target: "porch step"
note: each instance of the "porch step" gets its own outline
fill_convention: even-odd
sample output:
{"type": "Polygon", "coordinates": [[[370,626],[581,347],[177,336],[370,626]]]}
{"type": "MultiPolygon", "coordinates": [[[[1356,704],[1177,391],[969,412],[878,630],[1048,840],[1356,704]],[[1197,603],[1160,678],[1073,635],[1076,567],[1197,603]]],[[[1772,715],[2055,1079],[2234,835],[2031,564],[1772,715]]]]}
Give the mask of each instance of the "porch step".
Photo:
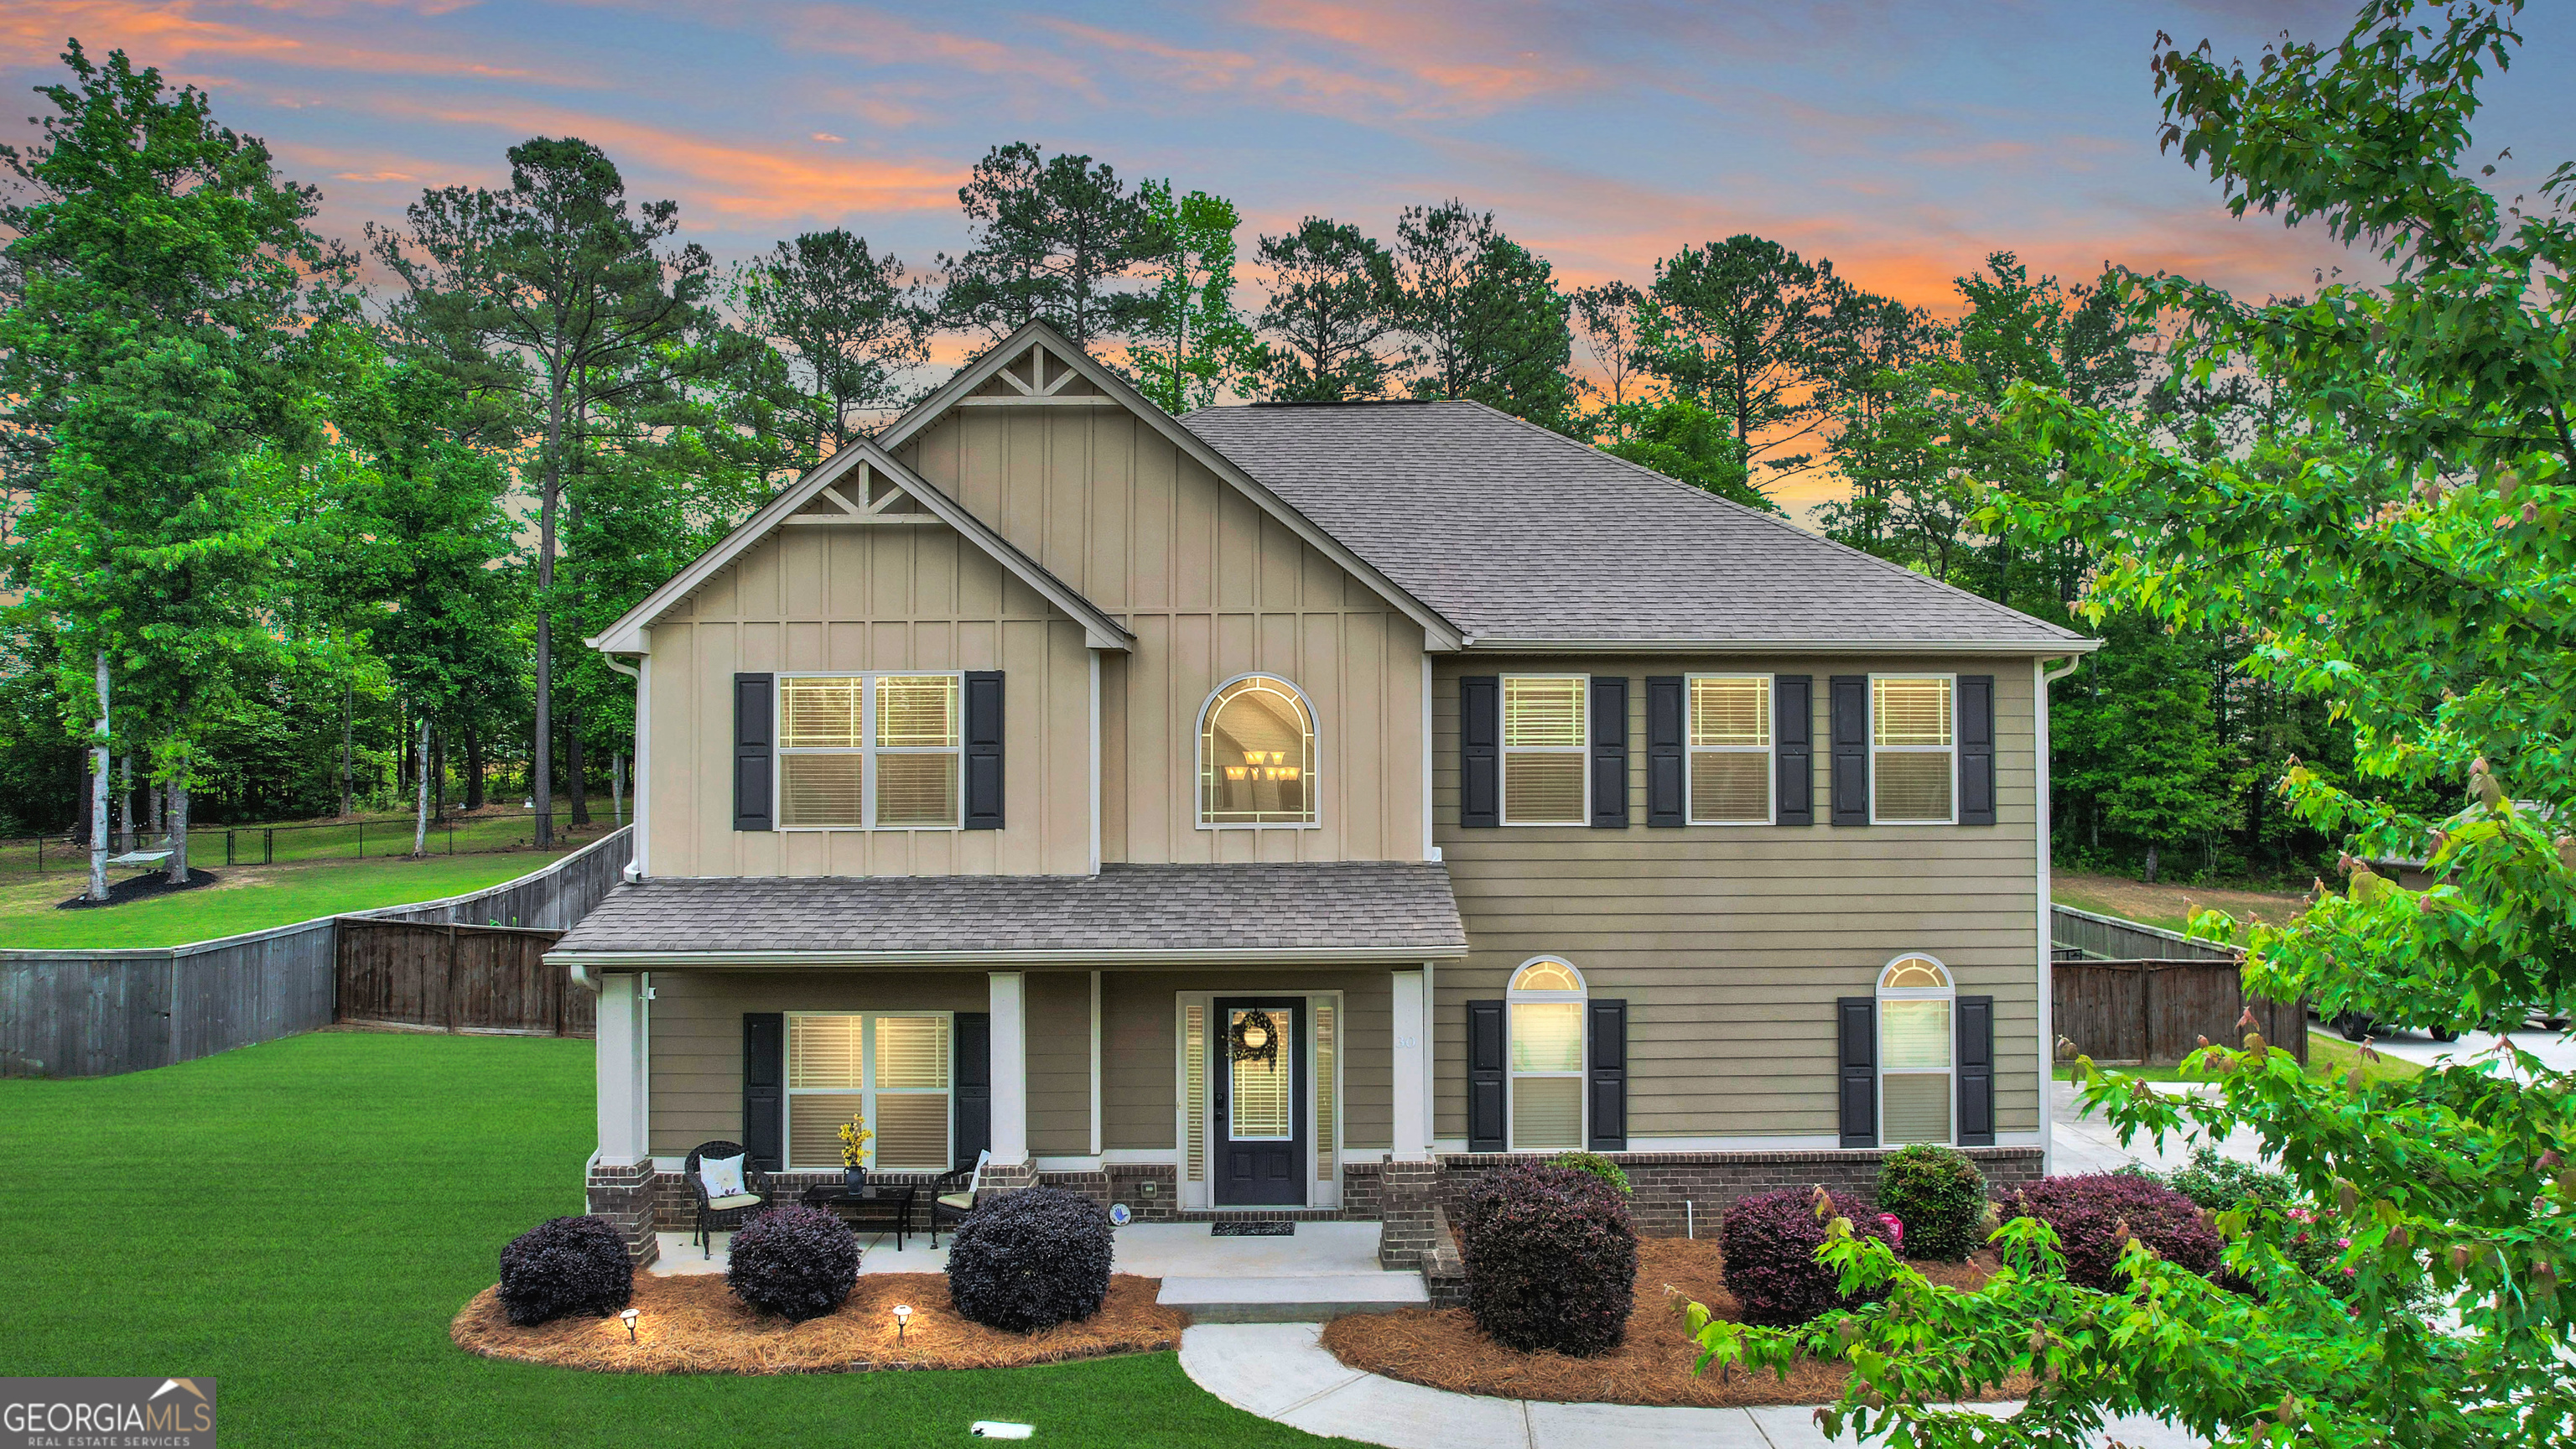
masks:
{"type": "Polygon", "coordinates": [[[1417,1273],[1384,1272],[1339,1275],[1202,1277],[1164,1277],[1157,1303],[1184,1309],[1198,1323],[1261,1323],[1322,1322],[1345,1314],[1390,1312],[1401,1308],[1430,1306],[1423,1280],[1417,1273]]]}

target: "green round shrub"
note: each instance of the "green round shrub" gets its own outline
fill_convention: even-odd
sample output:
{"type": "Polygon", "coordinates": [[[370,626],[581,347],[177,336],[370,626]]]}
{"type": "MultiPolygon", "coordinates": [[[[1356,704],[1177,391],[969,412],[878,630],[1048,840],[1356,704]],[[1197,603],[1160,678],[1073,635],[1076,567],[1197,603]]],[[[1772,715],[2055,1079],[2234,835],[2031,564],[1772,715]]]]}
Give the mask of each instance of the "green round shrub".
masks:
{"type": "Polygon", "coordinates": [[[1551,1166],[1563,1167],[1590,1174],[1606,1182],[1623,1195],[1631,1195],[1632,1189],[1629,1178],[1617,1164],[1601,1154],[1579,1151],[1571,1151],[1556,1155],[1548,1160],[1551,1166]]]}
{"type": "Polygon", "coordinates": [[[1986,1182],[1972,1160],[1954,1149],[1934,1144],[1903,1147],[1883,1161],[1876,1191],[1878,1210],[1895,1216],[1903,1226],[1903,1247],[1907,1257],[1952,1262],[1965,1261],[1986,1238],[1984,1224],[1989,1198],[1986,1182]]]}

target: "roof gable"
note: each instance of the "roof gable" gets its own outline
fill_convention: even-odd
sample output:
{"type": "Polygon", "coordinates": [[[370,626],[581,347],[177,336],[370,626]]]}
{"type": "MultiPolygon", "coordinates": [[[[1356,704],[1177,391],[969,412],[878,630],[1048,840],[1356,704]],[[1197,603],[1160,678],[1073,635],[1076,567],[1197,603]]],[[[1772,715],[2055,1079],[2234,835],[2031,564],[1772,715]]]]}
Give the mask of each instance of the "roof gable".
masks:
{"type": "Polygon", "coordinates": [[[645,630],[753,546],[782,528],[794,526],[888,527],[933,519],[957,531],[1083,627],[1089,648],[1125,651],[1134,643],[1133,634],[873,441],[862,440],[846,446],[785,489],[732,532],[669,579],[587,644],[611,654],[648,653],[645,630]],[[918,506],[918,513],[896,508],[899,499],[918,506]]]}
{"type": "Polygon", "coordinates": [[[902,449],[953,409],[962,406],[1113,406],[1123,408],[1229,487],[1237,491],[1424,629],[1427,649],[1452,652],[1463,644],[1461,632],[1452,620],[1396,582],[1334,530],[1328,530],[1045,323],[1031,321],[970,364],[873,439],[889,454],[902,449]]]}

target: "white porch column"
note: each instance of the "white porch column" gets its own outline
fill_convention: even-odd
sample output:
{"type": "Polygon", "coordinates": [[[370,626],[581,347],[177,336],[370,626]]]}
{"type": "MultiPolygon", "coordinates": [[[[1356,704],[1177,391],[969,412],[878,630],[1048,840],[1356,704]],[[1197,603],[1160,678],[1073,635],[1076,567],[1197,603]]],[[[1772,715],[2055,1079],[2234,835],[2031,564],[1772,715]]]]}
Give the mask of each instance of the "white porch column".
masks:
{"type": "Polygon", "coordinates": [[[1023,972],[990,972],[989,977],[991,1100],[991,1149],[993,1162],[999,1166],[1030,1162],[1028,1145],[1024,991],[1023,972]]]}
{"type": "Polygon", "coordinates": [[[602,1166],[632,1166],[648,1158],[647,1111],[647,1007],[644,976],[639,973],[602,974],[598,985],[595,1058],[599,1161],[602,1166]]]}
{"type": "Polygon", "coordinates": [[[1426,996],[1427,977],[1421,969],[1392,971],[1392,1154],[1397,1161],[1429,1160],[1433,1118],[1430,1091],[1429,1011],[1426,996]]]}

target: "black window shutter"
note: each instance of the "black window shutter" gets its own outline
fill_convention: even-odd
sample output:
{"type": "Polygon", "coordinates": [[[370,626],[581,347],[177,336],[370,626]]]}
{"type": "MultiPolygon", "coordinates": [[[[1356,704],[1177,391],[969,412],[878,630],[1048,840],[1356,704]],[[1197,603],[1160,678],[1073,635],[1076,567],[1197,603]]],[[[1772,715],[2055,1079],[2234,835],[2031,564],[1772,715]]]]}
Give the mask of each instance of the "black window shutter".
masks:
{"type": "Polygon", "coordinates": [[[1956,1002],[1957,1069],[1956,1080],[1959,1143],[1963,1146],[1992,1146],[1996,1140],[1994,1101],[1993,996],[1959,996],[1956,1002]]]}
{"type": "Polygon", "coordinates": [[[1003,704],[1003,674],[999,671],[966,671],[963,681],[963,825],[964,829],[1001,829],[1004,823],[1003,704]]]}
{"type": "Polygon", "coordinates": [[[1463,827],[1498,827],[1500,823],[1500,739],[1501,727],[1500,676],[1463,676],[1459,679],[1460,783],[1459,824],[1463,827]]]}
{"type": "Polygon", "coordinates": [[[767,831],[774,828],[773,805],[775,675],[767,673],[737,673],[734,677],[734,724],[735,746],[734,793],[734,829],[738,831],[767,831]]]}
{"type": "Polygon", "coordinates": [[[1775,756],[1775,823],[1782,825],[1811,826],[1814,822],[1813,799],[1811,677],[1806,675],[1776,675],[1773,680],[1775,756]]]}
{"type": "Polygon", "coordinates": [[[1682,676],[1650,676],[1645,679],[1647,748],[1646,767],[1647,824],[1651,827],[1683,827],[1686,823],[1686,684],[1682,676]]]}
{"type": "Polygon", "coordinates": [[[774,1173],[783,1169],[783,1086],[785,1079],[785,1030],[783,1013],[743,1013],[743,1107],[742,1140],[751,1166],[774,1173]]]}
{"type": "Polygon", "coordinates": [[[990,1013],[961,1012],[954,1015],[952,1051],[953,1165],[971,1165],[991,1144],[990,1013]]]}
{"type": "Polygon", "coordinates": [[[1868,824],[1870,819],[1869,684],[1866,676],[1833,676],[1830,681],[1830,712],[1832,759],[1831,822],[1837,826],[1868,824]]]}
{"type": "Polygon", "coordinates": [[[1474,1153],[1498,1153],[1506,1150],[1505,1115],[1506,1003],[1499,1000],[1471,1000],[1465,1003],[1468,1028],[1468,1150],[1474,1153]]]}
{"type": "Polygon", "coordinates": [[[1592,1151],[1619,1152],[1627,1149],[1626,1109],[1627,1095],[1627,1001],[1617,999],[1593,999],[1588,1002],[1589,1050],[1589,1145],[1592,1151]]]}
{"type": "Polygon", "coordinates": [[[1875,1003],[1873,997],[1846,997],[1838,999],[1838,1072],[1840,1147],[1873,1147],[1877,1145],[1877,1075],[1875,1057],[1875,1003]]]}
{"type": "Polygon", "coordinates": [[[1957,680],[1958,706],[1957,710],[1960,822],[1966,825],[1991,825],[1995,823],[1995,743],[1994,680],[1992,675],[1962,675],[1957,680]]]}
{"type": "Polygon", "coordinates": [[[1628,805],[1628,679],[1623,676],[1592,676],[1589,681],[1589,713],[1591,788],[1591,826],[1598,828],[1625,828],[1630,823],[1628,805]]]}

